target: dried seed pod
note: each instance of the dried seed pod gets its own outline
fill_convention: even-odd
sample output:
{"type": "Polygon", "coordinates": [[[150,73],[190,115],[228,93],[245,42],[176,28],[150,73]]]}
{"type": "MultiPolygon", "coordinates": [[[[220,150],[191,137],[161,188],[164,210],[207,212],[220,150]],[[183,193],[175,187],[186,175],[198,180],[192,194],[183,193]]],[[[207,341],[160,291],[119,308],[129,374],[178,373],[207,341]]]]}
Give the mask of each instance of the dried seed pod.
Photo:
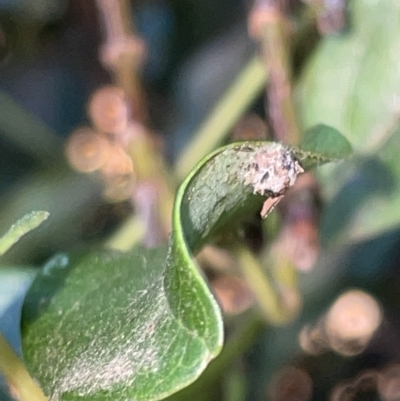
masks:
{"type": "Polygon", "coordinates": [[[83,172],[91,172],[100,169],[107,161],[110,150],[110,143],[106,136],[103,135],[88,127],[86,128],[81,128],[73,132],[68,140],[65,150],[67,158],[71,166],[78,171],[83,172]]]}

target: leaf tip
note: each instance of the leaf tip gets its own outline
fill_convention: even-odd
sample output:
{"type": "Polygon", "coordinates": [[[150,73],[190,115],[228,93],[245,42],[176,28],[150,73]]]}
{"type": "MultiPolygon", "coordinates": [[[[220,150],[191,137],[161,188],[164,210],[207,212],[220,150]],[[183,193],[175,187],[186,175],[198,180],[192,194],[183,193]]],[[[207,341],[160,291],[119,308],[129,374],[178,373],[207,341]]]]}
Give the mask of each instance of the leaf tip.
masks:
{"type": "Polygon", "coordinates": [[[345,159],[351,156],[353,152],[350,142],[334,127],[323,124],[317,124],[305,132],[300,147],[302,150],[314,153],[319,153],[334,160],[345,159]]]}

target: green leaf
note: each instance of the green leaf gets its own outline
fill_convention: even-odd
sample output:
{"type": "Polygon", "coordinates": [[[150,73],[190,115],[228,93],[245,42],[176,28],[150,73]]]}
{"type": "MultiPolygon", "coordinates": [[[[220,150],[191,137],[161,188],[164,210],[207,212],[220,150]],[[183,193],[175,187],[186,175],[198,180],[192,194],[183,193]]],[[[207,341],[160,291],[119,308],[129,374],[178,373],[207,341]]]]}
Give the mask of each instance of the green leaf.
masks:
{"type": "Polygon", "coordinates": [[[305,132],[299,147],[304,151],[308,151],[323,155],[328,160],[338,160],[348,158],[352,153],[352,148],[348,140],[339,133],[339,131],[332,127],[322,124],[318,124],[305,132]]]}
{"type": "Polygon", "coordinates": [[[181,288],[173,295],[185,303],[189,319],[179,315],[180,311],[170,306],[168,290],[165,281],[165,266],[166,248],[149,251],[141,248],[125,254],[117,252],[97,252],[81,257],[57,256],[47,264],[29,292],[23,311],[23,352],[26,363],[34,378],[39,381],[47,395],[54,399],[68,400],[73,399],[90,400],[159,399],[192,381],[218,352],[222,342],[222,328],[218,309],[203,282],[189,274],[188,280],[182,279],[181,288]]]}
{"type": "Polygon", "coordinates": [[[321,124],[318,124],[305,132],[298,149],[294,149],[295,154],[304,167],[308,169],[327,162],[346,159],[352,154],[352,147],[345,137],[342,136],[339,131],[332,127],[321,124]]]}
{"type": "Polygon", "coordinates": [[[378,2],[372,2],[368,0],[354,0],[349,3],[351,24],[348,33],[323,38],[304,70],[298,86],[299,109],[303,127],[307,128],[322,122],[330,125],[345,133],[359,156],[352,159],[346,166],[324,169],[323,187],[328,203],[324,208],[321,230],[322,236],[326,243],[334,241],[338,242],[364,239],[394,228],[400,226],[400,210],[399,206],[400,192],[400,172],[398,168],[398,157],[393,158],[392,153],[400,154],[398,129],[400,104],[400,72],[397,58],[392,55],[400,53],[400,2],[395,0],[382,0],[378,2]],[[371,168],[372,164],[378,168],[371,168]]]}
{"type": "Polygon", "coordinates": [[[336,174],[346,177],[339,188],[333,195],[323,214],[321,224],[321,233],[323,242],[328,243],[334,241],[338,243],[346,243],[350,240],[362,240],[382,234],[386,231],[395,229],[400,223],[400,167],[398,161],[400,150],[400,129],[397,129],[385,146],[376,155],[367,155],[355,157],[350,163],[346,163],[346,171],[335,170],[336,174]]]}
{"type": "Polygon", "coordinates": [[[286,192],[289,174],[296,174],[298,165],[292,151],[280,144],[258,142],[235,144],[219,149],[202,160],[182,184],[177,194],[173,215],[173,230],[168,248],[148,249],[139,248],[127,253],[100,251],[81,256],[59,255],[45,266],[28,293],[23,310],[22,327],[24,358],[31,373],[53,400],[117,401],[121,400],[159,400],[193,382],[220,351],[223,338],[223,324],[219,308],[192,257],[211,237],[238,223],[241,217],[260,209],[265,197],[253,193],[286,192]],[[265,184],[265,166],[270,167],[270,176],[265,184]]]}
{"type": "Polygon", "coordinates": [[[400,53],[400,3],[396,0],[381,0],[377,2],[366,0],[354,0],[349,3],[351,25],[348,33],[327,37],[322,40],[305,68],[299,83],[298,93],[301,120],[305,129],[320,123],[328,124],[346,135],[356,150],[368,148],[374,143],[378,141],[383,129],[399,115],[400,75],[397,58],[393,56],[400,53]]]}

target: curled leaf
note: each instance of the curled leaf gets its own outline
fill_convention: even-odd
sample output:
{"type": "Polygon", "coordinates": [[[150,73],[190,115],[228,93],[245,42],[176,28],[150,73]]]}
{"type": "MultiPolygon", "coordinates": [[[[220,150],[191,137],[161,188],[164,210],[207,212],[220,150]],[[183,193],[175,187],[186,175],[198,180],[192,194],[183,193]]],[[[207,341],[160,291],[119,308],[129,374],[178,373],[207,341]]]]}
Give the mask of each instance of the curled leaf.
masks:
{"type": "Polygon", "coordinates": [[[159,400],[179,390],[194,381],[221,349],[223,340],[223,324],[220,310],[192,256],[214,235],[238,224],[240,218],[261,209],[265,198],[282,196],[301,170],[294,152],[283,145],[263,142],[231,144],[214,152],[197,165],[182,184],[177,194],[173,214],[173,230],[168,248],[147,249],[139,248],[127,253],[101,251],[81,256],[60,255],[46,265],[34,283],[25,301],[22,321],[24,358],[32,374],[52,401],[65,400],[99,401],[114,400],[159,400]],[[266,154],[274,157],[262,158],[266,154]]]}

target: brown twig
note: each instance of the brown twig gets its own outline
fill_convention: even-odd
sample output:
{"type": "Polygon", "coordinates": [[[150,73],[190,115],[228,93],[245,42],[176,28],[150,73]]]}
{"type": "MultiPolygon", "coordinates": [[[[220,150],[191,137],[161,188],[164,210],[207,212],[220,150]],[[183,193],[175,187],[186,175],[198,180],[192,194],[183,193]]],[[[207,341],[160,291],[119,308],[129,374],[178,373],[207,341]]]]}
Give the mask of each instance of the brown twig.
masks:
{"type": "Polygon", "coordinates": [[[100,58],[105,68],[109,71],[117,85],[123,89],[131,104],[132,117],[137,121],[144,122],[147,120],[147,112],[144,103],[143,93],[140,82],[139,73],[140,68],[144,60],[145,52],[145,46],[143,40],[135,33],[131,30],[131,22],[129,16],[129,5],[127,0],[96,0],[98,8],[104,28],[104,42],[100,51],[100,58]]]}
{"type": "Polygon", "coordinates": [[[116,139],[132,159],[136,183],[130,198],[137,213],[144,222],[146,234],[143,242],[149,246],[153,246],[167,239],[171,224],[171,214],[173,199],[173,192],[170,178],[160,150],[146,125],[148,114],[140,79],[140,68],[145,56],[145,47],[144,43],[131,26],[129,4],[128,0],[95,0],[104,26],[104,41],[100,53],[100,58],[105,68],[109,71],[116,86],[122,89],[129,106],[129,113],[126,124],[126,129],[122,131],[116,139]]]}
{"type": "Polygon", "coordinates": [[[283,9],[284,7],[283,0],[255,0],[254,4],[249,16],[248,26],[250,35],[260,43],[262,55],[269,71],[269,78],[267,86],[268,109],[274,131],[275,137],[280,141],[294,145],[299,142],[299,129],[297,124],[294,105],[292,100],[291,79],[291,67],[287,34],[283,9]]]}
{"type": "Polygon", "coordinates": [[[303,2],[309,5],[316,17],[318,30],[321,34],[326,35],[333,34],[341,31],[345,28],[347,23],[346,12],[346,0],[329,1],[325,0],[303,0],[303,2]]]}
{"type": "MultiPolygon", "coordinates": [[[[285,0],[255,0],[248,21],[248,29],[251,36],[259,42],[261,51],[269,77],[266,88],[268,104],[268,112],[274,134],[279,141],[293,145],[297,145],[300,140],[300,131],[297,120],[294,103],[292,97],[292,73],[289,40],[286,28],[285,9],[285,0]]],[[[290,194],[301,194],[301,203],[297,196],[289,196],[284,200],[283,221],[279,236],[268,252],[268,257],[270,273],[275,282],[275,287],[280,294],[280,300],[287,309],[293,311],[298,311],[301,305],[301,296],[297,287],[296,271],[300,268],[307,271],[314,262],[318,251],[317,222],[315,201],[316,193],[316,178],[310,173],[306,173],[298,190],[290,194]],[[302,263],[298,267],[296,258],[301,254],[302,263]]],[[[264,205],[263,215],[276,205],[270,201],[264,205]]]]}
{"type": "MultiPolygon", "coordinates": [[[[297,122],[294,103],[292,98],[291,71],[291,64],[288,39],[285,20],[285,5],[283,0],[256,0],[249,16],[249,33],[259,41],[266,65],[269,70],[269,80],[267,86],[269,113],[275,135],[278,140],[291,144],[298,144],[300,137],[300,130],[297,122]]],[[[301,199],[297,196],[289,196],[284,202],[285,208],[284,213],[285,217],[279,240],[280,248],[285,247],[286,260],[288,256],[293,265],[303,270],[309,270],[316,259],[319,247],[318,240],[318,187],[316,179],[312,173],[306,173],[296,185],[297,189],[292,189],[292,194],[300,194],[301,199]],[[300,250],[302,255],[302,263],[297,266],[298,258],[300,250]]]]}
{"type": "Polygon", "coordinates": [[[13,394],[14,398],[23,401],[48,401],[41,389],[28,373],[24,364],[16,354],[2,334],[0,332],[0,371],[4,376],[12,394],[13,394]]]}

